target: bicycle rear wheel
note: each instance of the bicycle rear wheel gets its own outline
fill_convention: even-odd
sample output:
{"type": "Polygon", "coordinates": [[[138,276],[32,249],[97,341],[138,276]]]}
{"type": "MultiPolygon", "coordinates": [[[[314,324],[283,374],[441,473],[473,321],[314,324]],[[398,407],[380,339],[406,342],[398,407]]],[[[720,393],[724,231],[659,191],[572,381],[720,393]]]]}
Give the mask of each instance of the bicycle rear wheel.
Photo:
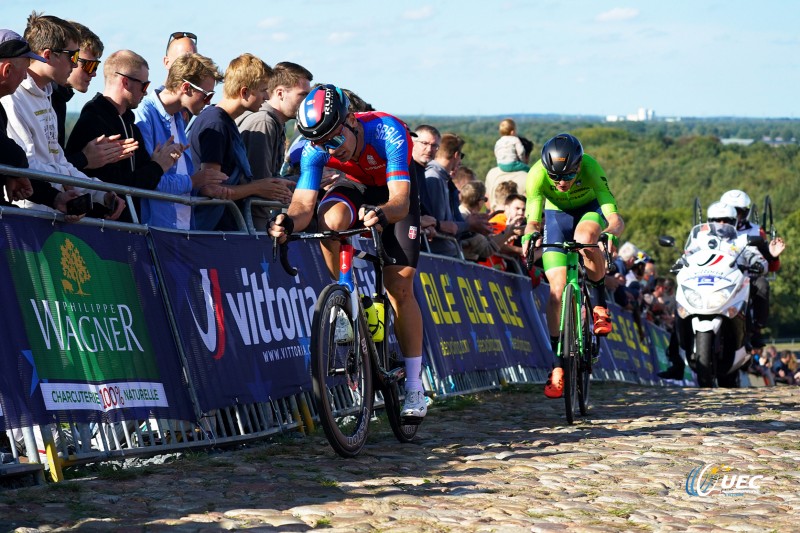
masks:
{"type": "Polygon", "coordinates": [[[561,354],[564,377],[564,394],[567,422],[571,425],[574,421],[577,404],[577,370],[578,348],[578,336],[574,286],[567,284],[563,299],[564,320],[561,335],[561,354]]]}
{"type": "MultiPolygon", "coordinates": [[[[390,426],[396,438],[403,443],[409,442],[415,437],[419,424],[405,424],[400,414],[402,407],[400,396],[402,381],[387,384],[383,391],[384,405],[390,426]]],[[[400,360],[399,353],[394,350],[390,340],[394,332],[393,307],[387,302],[385,312],[385,320],[386,334],[381,348],[383,356],[382,363],[387,371],[402,367],[404,363],[400,360]]]]}
{"type": "Polygon", "coordinates": [[[357,456],[365,444],[374,400],[371,361],[365,347],[361,351],[360,332],[367,332],[366,327],[356,328],[350,312],[350,293],[345,287],[338,285],[329,285],[322,292],[315,308],[311,343],[313,394],[320,421],[329,442],[335,451],[343,457],[357,456]],[[338,316],[347,316],[352,333],[349,339],[336,338],[336,324],[338,316]]]}

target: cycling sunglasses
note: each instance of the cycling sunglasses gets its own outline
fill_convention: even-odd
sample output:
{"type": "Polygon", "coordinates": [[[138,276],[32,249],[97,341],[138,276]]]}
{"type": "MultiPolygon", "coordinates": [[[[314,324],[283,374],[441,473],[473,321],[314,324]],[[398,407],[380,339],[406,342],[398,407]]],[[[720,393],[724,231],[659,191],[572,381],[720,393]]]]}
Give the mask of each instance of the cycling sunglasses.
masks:
{"type": "Polygon", "coordinates": [[[578,173],[574,173],[559,175],[548,173],[548,175],[553,182],[557,183],[562,181],[567,182],[571,181],[576,178],[577,174],[578,173]]]}
{"type": "Polygon", "coordinates": [[[79,64],[80,68],[90,75],[95,73],[97,71],[98,67],[101,62],[100,60],[87,60],[89,59],[78,58],[77,60],[79,64]]]}

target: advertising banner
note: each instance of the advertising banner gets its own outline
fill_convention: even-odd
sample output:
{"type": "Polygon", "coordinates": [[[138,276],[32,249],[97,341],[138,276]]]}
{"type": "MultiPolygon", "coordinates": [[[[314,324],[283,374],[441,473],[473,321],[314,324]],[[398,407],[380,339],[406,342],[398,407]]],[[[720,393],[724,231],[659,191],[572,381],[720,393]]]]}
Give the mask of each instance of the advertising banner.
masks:
{"type": "Polygon", "coordinates": [[[415,286],[416,296],[422,310],[426,342],[439,374],[446,375],[476,370],[496,369],[518,364],[528,366],[541,366],[543,360],[541,329],[531,293],[530,280],[521,277],[508,275],[492,269],[426,254],[420,258],[417,282],[415,286]]]}
{"type": "Polygon", "coordinates": [[[167,315],[159,291],[147,243],[143,235],[53,222],[35,218],[6,216],[2,222],[4,230],[0,245],[0,297],[4,311],[0,330],[3,340],[0,356],[4,370],[0,379],[0,403],[8,427],[64,421],[111,421],[152,416],[189,420],[194,418],[167,315]]]}
{"type": "Polygon", "coordinates": [[[298,268],[298,276],[289,277],[278,262],[272,262],[272,242],[269,238],[245,235],[186,235],[166,231],[152,230],[155,249],[188,366],[188,371],[203,412],[240,403],[264,402],[310,389],[310,340],[314,306],[322,289],[330,280],[317,243],[293,242],[290,247],[290,262],[298,268]]]}

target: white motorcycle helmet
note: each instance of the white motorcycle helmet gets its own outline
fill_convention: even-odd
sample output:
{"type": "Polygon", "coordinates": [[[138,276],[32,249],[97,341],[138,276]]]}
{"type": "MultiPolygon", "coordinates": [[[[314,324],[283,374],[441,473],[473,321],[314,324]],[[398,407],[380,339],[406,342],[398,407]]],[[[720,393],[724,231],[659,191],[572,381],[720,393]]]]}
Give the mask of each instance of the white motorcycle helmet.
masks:
{"type": "Polygon", "coordinates": [[[736,224],[737,217],[736,208],[732,205],[721,202],[715,202],[710,205],[707,210],[707,217],[708,221],[723,221],[732,224],[736,224]]]}
{"type": "Polygon", "coordinates": [[[735,208],[749,210],[751,206],[751,199],[746,193],[740,190],[730,190],[721,195],[720,202],[727,204],[735,208]]]}

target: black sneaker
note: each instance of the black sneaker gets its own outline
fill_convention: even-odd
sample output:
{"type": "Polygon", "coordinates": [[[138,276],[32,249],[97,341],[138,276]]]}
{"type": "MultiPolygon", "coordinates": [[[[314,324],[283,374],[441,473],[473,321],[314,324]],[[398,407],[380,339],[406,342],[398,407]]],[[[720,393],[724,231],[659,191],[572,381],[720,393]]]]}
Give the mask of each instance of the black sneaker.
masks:
{"type": "Polygon", "coordinates": [[[663,379],[680,380],[684,379],[684,367],[673,366],[662,372],[657,373],[657,376],[663,379]]]}

